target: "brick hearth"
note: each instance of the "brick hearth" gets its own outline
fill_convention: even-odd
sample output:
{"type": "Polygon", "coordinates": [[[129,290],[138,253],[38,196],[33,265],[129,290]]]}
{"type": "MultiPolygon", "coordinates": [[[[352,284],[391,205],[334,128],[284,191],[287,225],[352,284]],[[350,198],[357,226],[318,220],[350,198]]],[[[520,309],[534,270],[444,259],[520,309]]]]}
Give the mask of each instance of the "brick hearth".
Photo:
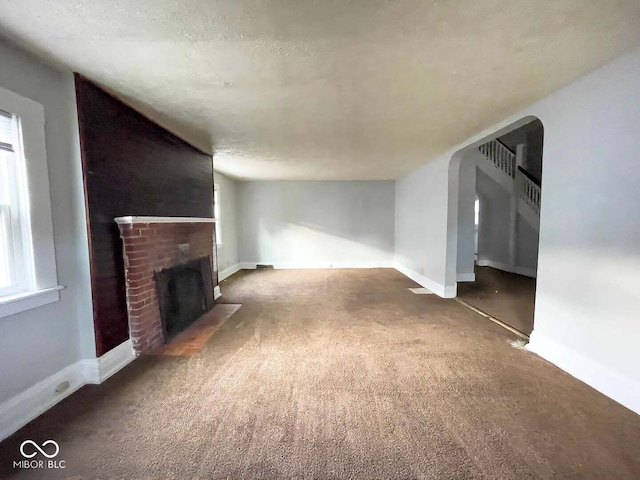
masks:
{"type": "Polygon", "coordinates": [[[162,325],[154,277],[154,272],[182,264],[201,257],[210,256],[212,263],[212,285],[217,286],[217,269],[214,245],[214,226],[213,219],[201,219],[154,217],[120,217],[115,220],[119,226],[122,240],[125,266],[126,290],[130,335],[134,349],[138,354],[156,349],[164,344],[162,325]]]}

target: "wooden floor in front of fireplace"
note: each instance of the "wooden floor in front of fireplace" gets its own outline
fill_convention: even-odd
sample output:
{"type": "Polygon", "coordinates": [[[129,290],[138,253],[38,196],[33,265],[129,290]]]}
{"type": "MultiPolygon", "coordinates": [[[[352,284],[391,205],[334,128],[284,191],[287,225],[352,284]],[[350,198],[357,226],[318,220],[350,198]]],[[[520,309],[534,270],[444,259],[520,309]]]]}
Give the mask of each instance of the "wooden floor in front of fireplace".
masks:
{"type": "Polygon", "coordinates": [[[190,357],[199,353],[203,348],[211,337],[241,306],[240,304],[216,304],[213,309],[206,313],[182,332],[177,335],[168,343],[160,348],[153,351],[150,355],[190,357]]]}

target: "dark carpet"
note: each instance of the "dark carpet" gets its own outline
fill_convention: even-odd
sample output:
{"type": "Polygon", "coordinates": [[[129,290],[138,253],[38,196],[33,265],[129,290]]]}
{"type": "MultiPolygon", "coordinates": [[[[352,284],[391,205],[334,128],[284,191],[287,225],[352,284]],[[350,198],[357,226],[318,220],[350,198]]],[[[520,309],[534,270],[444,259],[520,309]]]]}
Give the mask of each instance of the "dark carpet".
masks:
{"type": "Polygon", "coordinates": [[[98,479],[224,479],[331,478],[380,479],[559,478],[640,479],[640,417],[530,353],[512,346],[515,336],[458,304],[432,295],[414,295],[406,289],[416,285],[394,270],[243,271],[222,284],[223,302],[244,304],[211,338],[202,352],[190,358],[147,357],[139,359],[100,386],[86,386],[0,445],[0,477],[98,479]],[[19,458],[18,449],[23,439],[58,441],[66,469],[49,471],[13,470],[10,462],[19,458]]]}

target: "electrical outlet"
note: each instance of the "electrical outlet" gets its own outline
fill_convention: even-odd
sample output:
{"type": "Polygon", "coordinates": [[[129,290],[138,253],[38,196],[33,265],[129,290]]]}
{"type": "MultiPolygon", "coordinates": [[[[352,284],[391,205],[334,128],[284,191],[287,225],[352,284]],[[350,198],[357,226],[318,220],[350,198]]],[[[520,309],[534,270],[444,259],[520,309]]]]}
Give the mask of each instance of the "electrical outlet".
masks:
{"type": "Polygon", "coordinates": [[[58,393],[62,393],[67,390],[70,386],[70,385],[69,381],[64,381],[62,382],[56,386],[55,392],[58,393]]]}

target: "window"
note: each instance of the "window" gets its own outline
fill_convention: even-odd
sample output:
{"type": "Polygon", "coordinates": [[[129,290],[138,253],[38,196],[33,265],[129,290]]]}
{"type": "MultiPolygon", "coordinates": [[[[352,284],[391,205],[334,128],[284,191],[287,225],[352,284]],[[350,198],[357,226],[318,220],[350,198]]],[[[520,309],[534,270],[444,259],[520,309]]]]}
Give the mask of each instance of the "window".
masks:
{"type": "Polygon", "coordinates": [[[5,317],[59,300],[59,291],[64,287],[58,286],[54,243],[45,136],[45,119],[43,106],[32,100],[0,87],[0,318],[5,317]]]}
{"type": "Polygon", "coordinates": [[[474,250],[475,254],[474,257],[477,262],[478,256],[478,244],[479,232],[480,210],[480,198],[476,195],[474,207],[474,221],[475,225],[474,244],[474,250]]]}
{"type": "Polygon", "coordinates": [[[16,115],[0,110],[0,296],[5,296],[31,290],[33,286],[33,271],[31,262],[28,201],[28,197],[26,193],[25,164],[22,152],[21,129],[20,120],[16,115]]]}
{"type": "Polygon", "coordinates": [[[474,207],[474,221],[476,229],[477,230],[479,223],[480,205],[480,201],[477,195],[476,197],[474,207]]]}
{"type": "Polygon", "coordinates": [[[216,244],[221,245],[222,243],[221,228],[221,209],[219,189],[219,185],[215,184],[214,187],[214,217],[216,220],[215,224],[215,228],[216,244]]]}

